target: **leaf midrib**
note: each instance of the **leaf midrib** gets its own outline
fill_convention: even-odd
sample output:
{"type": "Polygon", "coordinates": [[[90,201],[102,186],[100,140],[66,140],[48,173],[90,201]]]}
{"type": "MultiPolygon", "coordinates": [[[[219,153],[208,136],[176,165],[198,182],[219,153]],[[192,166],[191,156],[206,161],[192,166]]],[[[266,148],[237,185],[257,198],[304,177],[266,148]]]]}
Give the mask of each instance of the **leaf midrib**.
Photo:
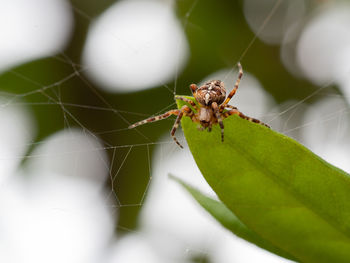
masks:
{"type": "MultiPolygon", "coordinates": [[[[269,169],[264,165],[262,165],[260,161],[256,158],[250,154],[241,147],[231,147],[232,150],[235,151],[255,166],[255,169],[260,170],[263,175],[271,180],[283,189],[283,191],[290,195],[307,209],[342,235],[350,241],[350,234],[345,231],[345,233],[342,228],[336,227],[338,226],[337,222],[333,222],[333,218],[328,216],[318,209],[314,209],[311,203],[307,199],[303,198],[303,195],[298,192],[293,190],[293,188],[287,187],[285,183],[281,180],[278,177],[274,172],[269,169]]],[[[237,144],[232,140],[230,142],[233,146],[237,144]]],[[[251,125],[256,125],[255,123],[251,125]]],[[[322,161],[318,159],[317,161],[322,161]]]]}

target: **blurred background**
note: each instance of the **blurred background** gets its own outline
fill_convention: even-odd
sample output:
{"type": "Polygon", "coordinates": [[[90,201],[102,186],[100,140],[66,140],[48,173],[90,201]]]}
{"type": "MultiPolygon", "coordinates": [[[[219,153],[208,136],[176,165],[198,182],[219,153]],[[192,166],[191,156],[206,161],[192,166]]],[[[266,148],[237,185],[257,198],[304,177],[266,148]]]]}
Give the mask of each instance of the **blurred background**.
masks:
{"type": "MultiPolygon", "coordinates": [[[[119,1],[37,0],[0,0],[0,236],[0,262],[120,262],[124,263],[143,262],[287,262],[231,235],[202,210],[167,174],[174,174],[214,197],[195,164],[187,147],[182,151],[169,136],[174,118],[128,130],[130,124],[176,107],[174,94],[190,95],[189,85],[212,79],[222,79],[229,91],[237,78],[237,62],[241,61],[244,72],[243,81],[231,103],[246,114],[264,121],[278,131],[294,138],[328,161],[350,172],[349,110],[350,88],[350,6],[347,1],[323,0],[177,0],[123,0],[119,1]]],[[[187,145],[180,128],[176,134],[183,145],[187,145]]]]}

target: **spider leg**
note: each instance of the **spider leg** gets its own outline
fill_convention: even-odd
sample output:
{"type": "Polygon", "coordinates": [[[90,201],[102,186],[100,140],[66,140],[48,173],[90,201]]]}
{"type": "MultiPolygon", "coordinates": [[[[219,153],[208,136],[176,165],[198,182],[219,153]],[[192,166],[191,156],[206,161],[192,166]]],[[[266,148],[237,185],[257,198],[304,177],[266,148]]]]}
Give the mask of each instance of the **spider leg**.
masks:
{"type": "Polygon", "coordinates": [[[249,117],[243,114],[243,113],[236,109],[233,109],[229,111],[223,113],[223,117],[226,118],[232,115],[238,115],[238,116],[251,122],[257,123],[265,126],[269,128],[271,127],[257,119],[249,117]]]}
{"type": "Polygon", "coordinates": [[[175,110],[171,110],[163,114],[146,119],[133,124],[128,127],[130,129],[134,128],[140,125],[147,124],[145,123],[153,122],[167,118],[172,115],[178,115],[180,112],[180,110],[174,109],[175,110]]]}
{"type": "Polygon", "coordinates": [[[175,98],[177,100],[181,100],[189,104],[196,110],[198,110],[197,106],[194,101],[191,100],[183,96],[180,96],[176,95],[175,98]]]}
{"type": "Polygon", "coordinates": [[[238,110],[238,108],[228,104],[227,105],[226,104],[224,108],[220,107],[219,109],[221,114],[223,112],[225,108],[233,109],[238,110]]]}
{"type": "Polygon", "coordinates": [[[178,142],[178,141],[175,136],[176,129],[177,129],[181,120],[181,119],[184,115],[186,116],[193,117],[193,111],[186,105],[185,105],[179,110],[177,109],[171,110],[163,114],[153,117],[144,120],[136,123],[129,126],[129,129],[134,128],[140,125],[142,125],[146,123],[153,122],[167,118],[172,115],[177,115],[177,118],[175,122],[171,131],[171,135],[174,141],[182,148],[184,147],[178,142]]]}
{"type": "Polygon", "coordinates": [[[190,88],[193,94],[194,93],[195,93],[198,88],[196,84],[192,84],[191,83],[190,88]]]}
{"type": "Polygon", "coordinates": [[[238,65],[239,70],[239,74],[233,89],[232,90],[229,94],[225,101],[221,104],[220,108],[225,108],[228,103],[232,97],[233,97],[237,90],[240,83],[241,79],[243,75],[243,70],[241,65],[238,61],[237,67],[238,65]]]}
{"type": "Polygon", "coordinates": [[[214,113],[216,116],[216,117],[221,129],[221,139],[223,143],[224,140],[224,127],[223,120],[221,114],[219,110],[219,108],[216,102],[213,102],[211,106],[212,106],[214,113]]]}
{"type": "Polygon", "coordinates": [[[192,110],[186,105],[179,110],[179,113],[174,124],[170,134],[177,145],[181,147],[179,148],[183,148],[184,147],[180,144],[175,136],[175,133],[180,123],[181,119],[183,116],[184,114],[185,116],[187,115],[191,116],[192,110]]]}
{"type": "Polygon", "coordinates": [[[224,107],[232,109],[236,109],[237,111],[237,107],[235,107],[231,105],[228,104],[224,107]]]}

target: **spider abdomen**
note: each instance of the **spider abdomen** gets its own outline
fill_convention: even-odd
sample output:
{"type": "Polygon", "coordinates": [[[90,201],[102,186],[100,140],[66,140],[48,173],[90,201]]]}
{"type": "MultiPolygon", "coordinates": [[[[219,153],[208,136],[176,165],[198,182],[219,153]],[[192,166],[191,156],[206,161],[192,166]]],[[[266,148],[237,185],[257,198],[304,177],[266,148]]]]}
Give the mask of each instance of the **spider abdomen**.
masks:
{"type": "Polygon", "coordinates": [[[206,106],[210,106],[213,102],[215,102],[219,105],[223,103],[226,97],[226,90],[222,81],[218,80],[213,80],[206,83],[197,89],[194,95],[197,101],[201,104],[206,106]]]}

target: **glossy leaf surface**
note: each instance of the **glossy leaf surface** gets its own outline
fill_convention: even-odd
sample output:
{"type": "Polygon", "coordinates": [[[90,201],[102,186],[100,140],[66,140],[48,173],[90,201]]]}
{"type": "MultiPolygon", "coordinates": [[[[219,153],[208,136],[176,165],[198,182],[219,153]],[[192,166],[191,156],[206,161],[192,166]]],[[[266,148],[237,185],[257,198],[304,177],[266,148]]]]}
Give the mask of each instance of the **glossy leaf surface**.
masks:
{"type": "MultiPolygon", "coordinates": [[[[189,118],[183,118],[182,125],[187,142],[196,162],[204,177],[223,203],[249,228],[264,239],[304,262],[350,262],[350,178],[348,174],[329,164],[295,141],[264,126],[247,121],[235,116],[231,116],[224,121],[225,129],[225,141],[221,143],[219,126],[215,125],[212,132],[198,131],[197,124],[192,122],[189,118]]],[[[179,107],[184,103],[178,101],[179,107]]]]}

